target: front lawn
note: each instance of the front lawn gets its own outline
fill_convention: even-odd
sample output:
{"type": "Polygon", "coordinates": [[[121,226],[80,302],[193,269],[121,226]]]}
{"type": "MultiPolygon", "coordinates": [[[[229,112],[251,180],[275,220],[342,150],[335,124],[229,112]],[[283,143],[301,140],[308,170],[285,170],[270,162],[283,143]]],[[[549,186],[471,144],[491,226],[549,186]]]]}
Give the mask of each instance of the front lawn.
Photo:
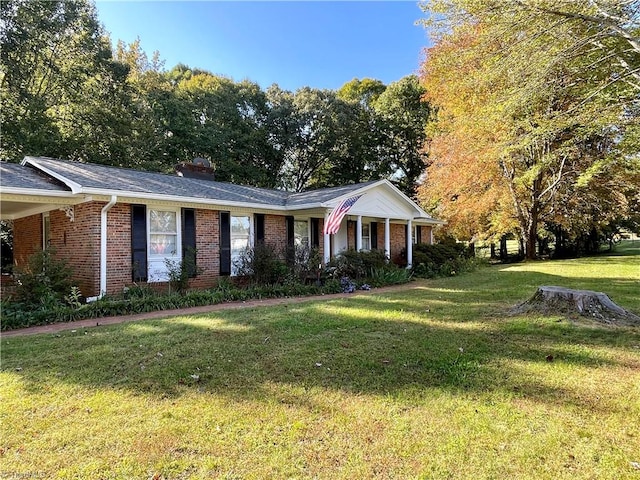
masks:
{"type": "Polygon", "coordinates": [[[66,331],[59,334],[2,339],[0,383],[0,478],[166,478],[320,478],[324,479],[399,478],[640,479],[640,328],[612,328],[587,323],[573,324],[560,317],[507,316],[508,307],[531,296],[540,284],[604,291],[622,307],[640,314],[640,250],[627,249],[626,254],[573,260],[487,267],[463,276],[414,282],[394,292],[273,307],[263,307],[66,331]]]}

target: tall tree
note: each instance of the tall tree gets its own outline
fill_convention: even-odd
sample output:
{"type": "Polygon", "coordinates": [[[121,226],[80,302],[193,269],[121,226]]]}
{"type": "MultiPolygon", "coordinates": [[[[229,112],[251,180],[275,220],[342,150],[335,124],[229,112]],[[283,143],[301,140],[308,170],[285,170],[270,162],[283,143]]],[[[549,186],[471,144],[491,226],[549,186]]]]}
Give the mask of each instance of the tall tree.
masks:
{"type": "Polygon", "coordinates": [[[425,97],[426,91],[416,75],[410,75],[390,84],[373,103],[373,107],[379,119],[384,136],[382,153],[387,173],[400,189],[410,197],[415,196],[417,183],[426,166],[427,158],[427,136],[425,127],[431,115],[431,108],[425,97]]]}
{"type": "Polygon", "coordinates": [[[237,83],[227,78],[200,71],[189,73],[185,72],[177,82],[175,94],[179,110],[167,118],[171,126],[171,142],[175,146],[176,160],[189,160],[195,156],[207,157],[214,165],[217,180],[261,186],[275,186],[278,181],[277,173],[280,167],[279,159],[270,141],[270,133],[267,127],[268,111],[266,95],[257,84],[247,81],[237,83]]]}
{"type": "Polygon", "coordinates": [[[358,123],[358,109],[354,105],[339,99],[334,91],[313,89],[305,87],[295,92],[284,91],[276,85],[270,87],[267,93],[272,114],[273,136],[274,146],[282,157],[281,186],[287,190],[296,191],[361,181],[365,173],[361,166],[364,159],[356,153],[357,147],[352,141],[352,129],[358,123]]]}
{"type": "Polygon", "coordinates": [[[3,131],[0,152],[1,157],[16,161],[26,154],[71,157],[116,164],[122,162],[124,153],[117,145],[128,129],[127,96],[124,86],[127,70],[125,66],[113,61],[109,42],[101,30],[93,5],[85,0],[55,0],[47,1],[3,0],[0,4],[2,17],[0,63],[0,108],[3,131]]]}
{"type": "Polygon", "coordinates": [[[366,109],[371,109],[372,106],[386,89],[386,85],[379,80],[368,78],[361,79],[356,78],[344,84],[336,93],[339,98],[346,101],[359,103],[366,109]]]}
{"type": "MultiPolygon", "coordinates": [[[[586,40],[599,32],[582,28],[562,17],[553,19],[532,16],[530,10],[513,8],[498,11],[496,2],[491,0],[473,1],[459,0],[452,2],[433,1],[428,8],[446,21],[449,28],[440,31],[436,47],[430,50],[424,68],[426,85],[432,100],[439,108],[443,140],[433,145],[453,145],[453,139],[467,137],[469,144],[488,147],[480,154],[466,157],[475,165],[485,164],[494,174],[488,187],[498,193],[492,217],[512,218],[516,222],[528,257],[534,258],[538,228],[558,210],[560,198],[576,192],[577,181],[598,163],[603,167],[615,157],[617,137],[626,130],[629,107],[628,101],[610,101],[626,86],[610,80],[616,76],[586,40]],[[481,102],[460,103],[460,99],[470,97],[475,89],[482,92],[481,102]],[[460,80],[461,91],[457,99],[452,90],[440,85],[460,80]],[[511,202],[504,202],[505,190],[511,202]]],[[[446,203],[447,199],[430,197],[429,188],[438,191],[436,183],[447,177],[437,170],[453,173],[467,166],[456,161],[442,162],[443,152],[433,151],[434,161],[428,170],[423,196],[432,201],[446,203]]],[[[467,183],[459,187],[472,198],[479,197],[467,183]]],[[[468,152],[477,147],[463,146],[462,150],[468,152]]]]}

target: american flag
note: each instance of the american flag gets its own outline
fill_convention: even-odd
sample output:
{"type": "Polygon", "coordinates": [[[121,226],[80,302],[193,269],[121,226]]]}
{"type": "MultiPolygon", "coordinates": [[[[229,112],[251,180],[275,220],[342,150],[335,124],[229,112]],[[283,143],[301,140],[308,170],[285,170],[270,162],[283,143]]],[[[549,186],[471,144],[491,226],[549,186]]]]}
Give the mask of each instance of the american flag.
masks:
{"type": "Polygon", "coordinates": [[[334,234],[339,231],[341,222],[344,217],[349,210],[357,201],[362,195],[352,197],[348,198],[339,203],[330,213],[324,226],[324,234],[334,234]]]}

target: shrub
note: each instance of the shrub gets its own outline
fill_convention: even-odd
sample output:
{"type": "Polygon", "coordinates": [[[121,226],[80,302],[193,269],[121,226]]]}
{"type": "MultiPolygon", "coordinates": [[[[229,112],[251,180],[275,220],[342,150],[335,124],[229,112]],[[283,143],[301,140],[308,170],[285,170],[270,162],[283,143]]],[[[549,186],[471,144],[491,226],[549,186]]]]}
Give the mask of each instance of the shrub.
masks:
{"type": "Polygon", "coordinates": [[[144,298],[157,295],[157,293],[151,286],[147,285],[139,285],[134,283],[130,286],[124,288],[123,296],[125,299],[144,298]]]}
{"type": "Polygon", "coordinates": [[[196,267],[196,250],[190,247],[182,261],[176,261],[168,259],[165,259],[165,263],[169,279],[170,294],[173,291],[183,295],[189,287],[189,282],[190,278],[195,276],[202,271],[196,267]]]}
{"type": "Polygon", "coordinates": [[[413,273],[411,270],[399,267],[394,269],[386,267],[388,268],[378,268],[373,270],[368,280],[371,286],[377,287],[407,283],[411,280],[413,273]]]}
{"type": "Polygon", "coordinates": [[[419,244],[414,246],[413,255],[413,274],[418,277],[427,278],[431,278],[441,276],[450,276],[475,269],[481,261],[472,257],[470,252],[464,244],[458,244],[449,243],[445,244],[419,244]]]}
{"type": "Polygon", "coordinates": [[[334,277],[338,278],[345,277],[356,279],[362,279],[371,276],[374,270],[389,268],[399,268],[389,262],[383,251],[378,250],[364,251],[356,251],[352,249],[340,253],[335,259],[330,262],[328,266],[334,277]]]}
{"type": "Polygon", "coordinates": [[[298,282],[305,283],[310,279],[315,279],[319,280],[322,272],[322,259],[319,250],[316,248],[311,248],[307,246],[294,246],[292,254],[289,258],[293,258],[293,263],[291,266],[292,273],[296,277],[298,282]]]}
{"type": "Polygon", "coordinates": [[[15,272],[16,285],[15,296],[16,301],[32,308],[39,306],[65,305],[65,297],[71,294],[75,295],[80,292],[72,293],[72,270],[63,259],[55,258],[55,249],[48,248],[29,257],[27,264],[21,268],[17,268],[15,272]]]}
{"type": "Polygon", "coordinates": [[[261,285],[270,284],[278,284],[283,283],[289,270],[287,265],[282,256],[275,247],[265,244],[259,244],[251,248],[246,249],[240,258],[239,262],[235,265],[238,275],[252,277],[253,282],[261,285]]]}
{"type": "Polygon", "coordinates": [[[286,297],[341,292],[340,283],[336,281],[329,281],[324,286],[296,284],[292,285],[254,285],[244,288],[235,287],[231,281],[221,280],[218,287],[210,290],[196,290],[183,293],[160,294],[147,287],[132,286],[121,296],[106,296],[92,303],[83,305],[77,308],[62,304],[43,305],[35,309],[26,307],[24,303],[2,300],[0,306],[2,313],[2,330],[6,330],[18,328],[91,318],[142,313],[147,312],[216,304],[231,301],[243,301],[254,299],[286,297]]]}

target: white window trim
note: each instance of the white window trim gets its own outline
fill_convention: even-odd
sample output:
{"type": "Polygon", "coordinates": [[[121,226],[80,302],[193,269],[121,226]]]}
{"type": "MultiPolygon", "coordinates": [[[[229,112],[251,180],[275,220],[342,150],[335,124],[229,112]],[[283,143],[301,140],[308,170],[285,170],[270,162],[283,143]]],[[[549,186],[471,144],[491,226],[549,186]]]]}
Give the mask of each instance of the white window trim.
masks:
{"type": "Polygon", "coordinates": [[[163,282],[168,281],[168,278],[164,278],[166,270],[165,260],[178,261],[182,261],[182,225],[181,208],[157,207],[148,206],[146,210],[147,244],[147,267],[148,283],[163,282]],[[176,214],[176,250],[174,255],[169,255],[155,254],[151,253],[151,235],[158,232],[151,232],[151,211],[172,212],[176,214]],[[157,270],[152,270],[152,265],[156,265],[153,267],[157,270]],[[163,262],[161,266],[158,265],[159,262],[163,262]]]}
{"type": "MultiPolygon", "coordinates": [[[[182,257],[182,241],[181,214],[181,210],[178,208],[155,208],[149,207],[147,210],[147,247],[149,259],[169,258],[173,259],[182,257]],[[158,232],[151,232],[151,212],[153,211],[171,212],[176,214],[176,251],[173,255],[155,254],[151,253],[150,244],[151,246],[151,234],[158,234],[158,232]]],[[[167,234],[173,234],[172,232],[167,234]]]]}
{"type": "Polygon", "coordinates": [[[307,226],[307,234],[306,236],[308,240],[306,247],[311,248],[311,222],[310,218],[295,218],[294,216],[294,238],[295,236],[295,222],[306,222],[307,226]]]}
{"type": "Polygon", "coordinates": [[[420,225],[415,224],[413,227],[412,244],[417,244],[417,243],[418,234],[417,236],[418,228],[420,228],[420,225]]]}
{"type": "Polygon", "coordinates": [[[362,251],[370,251],[371,249],[371,222],[363,222],[361,223],[362,229],[361,235],[362,245],[362,251]],[[369,235],[367,236],[364,235],[364,230],[365,226],[367,226],[369,230],[369,235]],[[365,239],[367,239],[366,243],[369,244],[365,246],[365,239]]]}
{"type": "MultiPolygon", "coordinates": [[[[247,213],[240,213],[231,211],[229,214],[230,215],[229,222],[229,237],[231,245],[233,241],[233,234],[231,230],[232,217],[247,217],[249,220],[249,237],[248,244],[249,248],[253,248],[255,245],[255,238],[254,215],[247,213]]],[[[230,276],[237,276],[237,273],[234,272],[234,258],[231,254],[231,269],[230,276]]]]}

